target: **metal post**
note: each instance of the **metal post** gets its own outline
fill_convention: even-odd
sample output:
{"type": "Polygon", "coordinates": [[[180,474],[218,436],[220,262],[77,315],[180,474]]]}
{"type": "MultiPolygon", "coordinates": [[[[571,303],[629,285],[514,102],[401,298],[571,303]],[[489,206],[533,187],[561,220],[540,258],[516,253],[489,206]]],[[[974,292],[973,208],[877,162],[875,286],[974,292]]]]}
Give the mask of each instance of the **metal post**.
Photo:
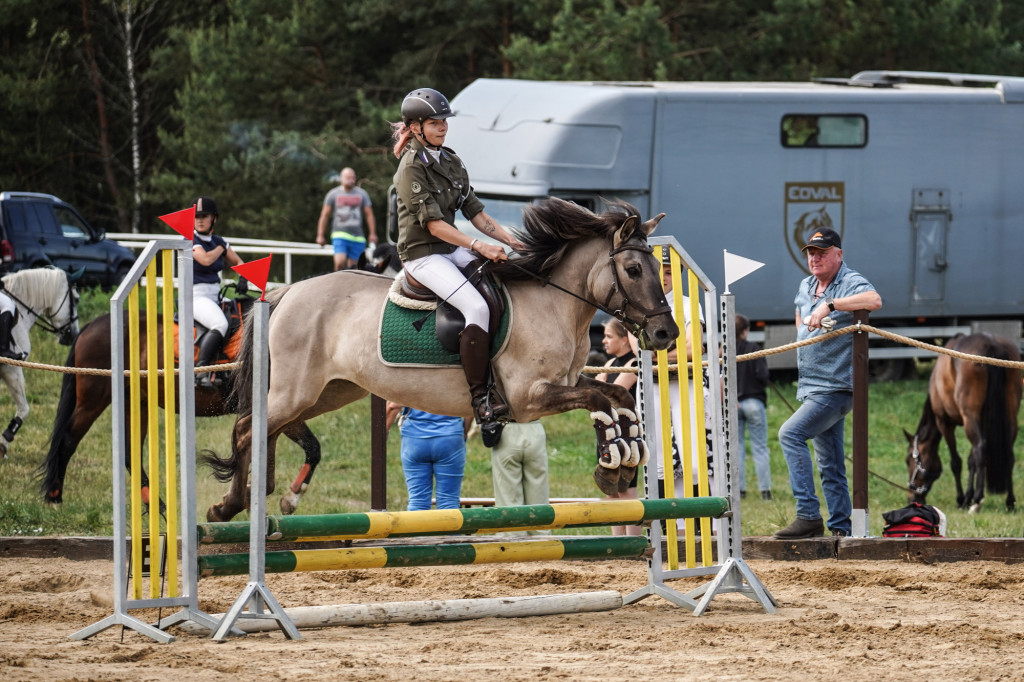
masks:
{"type": "MultiPolygon", "coordinates": [[[[853,435],[853,485],[852,500],[853,512],[851,518],[853,537],[868,537],[868,405],[869,401],[868,376],[868,334],[864,331],[853,332],[853,409],[852,413],[853,435]]],[[[868,324],[868,311],[860,310],[854,313],[855,323],[868,324]]]]}
{"type": "Polygon", "coordinates": [[[235,621],[239,618],[275,620],[288,639],[301,639],[299,632],[265,584],[266,496],[267,402],[269,367],[268,331],[269,327],[269,304],[261,299],[254,304],[252,313],[254,358],[253,379],[253,394],[251,418],[251,454],[249,583],[221,621],[211,639],[222,642],[232,632],[235,621]],[[242,612],[248,604],[251,611],[242,612]],[[269,609],[269,613],[263,611],[263,605],[269,609]]]}

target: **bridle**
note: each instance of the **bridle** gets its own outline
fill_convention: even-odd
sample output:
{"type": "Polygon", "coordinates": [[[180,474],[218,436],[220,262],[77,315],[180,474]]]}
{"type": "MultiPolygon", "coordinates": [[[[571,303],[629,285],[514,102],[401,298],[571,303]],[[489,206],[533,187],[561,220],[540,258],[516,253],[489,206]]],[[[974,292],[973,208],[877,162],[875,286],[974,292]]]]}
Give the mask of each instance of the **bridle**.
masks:
{"type": "Polygon", "coordinates": [[[915,434],[912,444],[912,448],[911,457],[914,463],[914,470],[909,474],[908,485],[908,489],[918,495],[925,495],[930,490],[930,486],[937,476],[933,476],[932,473],[921,464],[920,452],[918,446],[918,436],[915,434]],[[914,480],[919,474],[923,477],[924,483],[919,486],[914,486],[914,480]]]}
{"type": "Polygon", "coordinates": [[[653,254],[653,248],[647,244],[631,244],[627,242],[617,248],[609,249],[609,264],[612,270],[614,282],[603,305],[600,309],[618,319],[631,331],[637,339],[641,349],[647,350],[646,335],[643,331],[647,323],[651,318],[666,314],[671,315],[672,309],[666,302],[653,308],[647,308],[631,300],[621,282],[614,259],[615,254],[630,250],[637,251],[648,254],[653,254]],[[622,299],[619,309],[612,311],[609,306],[612,298],[616,292],[621,293],[622,299]],[[642,319],[638,322],[628,316],[626,312],[630,305],[643,315],[642,319]]]}
{"type": "Polygon", "coordinates": [[[672,313],[671,307],[666,303],[653,308],[647,308],[631,300],[620,280],[615,260],[617,254],[627,251],[637,251],[648,254],[653,254],[653,248],[646,243],[632,243],[628,241],[617,248],[609,246],[608,263],[612,270],[614,281],[604,304],[586,298],[564,288],[546,278],[526,270],[511,260],[506,261],[511,265],[522,272],[542,282],[545,286],[549,285],[617,319],[637,338],[640,348],[644,350],[648,349],[646,334],[644,330],[648,321],[654,317],[672,313]],[[611,308],[612,297],[618,292],[622,298],[617,308],[611,308]],[[627,311],[631,307],[643,316],[639,321],[629,316],[627,311]]]}
{"type": "Polygon", "coordinates": [[[47,316],[37,311],[25,302],[17,297],[13,292],[5,288],[4,293],[29,313],[37,318],[37,322],[44,330],[55,334],[63,346],[71,341],[74,327],[78,320],[77,306],[72,295],[73,285],[68,278],[65,294],[56,307],[54,312],[51,316],[47,316]],[[53,321],[52,316],[59,312],[64,306],[66,301],[70,307],[70,314],[68,322],[58,327],[53,321]]]}

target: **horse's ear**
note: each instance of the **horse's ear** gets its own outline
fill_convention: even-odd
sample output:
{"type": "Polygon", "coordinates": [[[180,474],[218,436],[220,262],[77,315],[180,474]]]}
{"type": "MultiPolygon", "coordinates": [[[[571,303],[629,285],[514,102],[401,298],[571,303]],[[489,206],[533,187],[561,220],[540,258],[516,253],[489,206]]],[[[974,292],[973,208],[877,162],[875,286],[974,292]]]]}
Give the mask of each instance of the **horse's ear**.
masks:
{"type": "Polygon", "coordinates": [[[908,442],[913,442],[914,438],[914,436],[912,435],[904,429],[903,428],[903,432],[908,442]]]}
{"type": "Polygon", "coordinates": [[[85,271],[85,267],[83,266],[73,272],[69,272],[68,275],[67,274],[69,283],[73,284],[77,282],[84,275],[85,271]]]}
{"type": "Polygon", "coordinates": [[[645,235],[649,236],[655,229],[659,223],[666,215],[665,213],[660,213],[642,224],[641,227],[645,235]]]}
{"type": "Polygon", "coordinates": [[[638,226],[639,221],[637,217],[631,215],[625,220],[615,233],[613,247],[616,248],[627,241],[635,232],[638,226]]]}

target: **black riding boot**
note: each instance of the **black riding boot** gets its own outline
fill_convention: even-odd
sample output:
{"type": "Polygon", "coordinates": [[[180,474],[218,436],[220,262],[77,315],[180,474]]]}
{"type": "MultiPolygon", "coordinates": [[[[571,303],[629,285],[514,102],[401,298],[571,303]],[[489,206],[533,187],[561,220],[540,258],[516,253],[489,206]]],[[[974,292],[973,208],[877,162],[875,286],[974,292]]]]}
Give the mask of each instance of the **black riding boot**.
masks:
{"type": "Polygon", "coordinates": [[[462,364],[469,387],[476,418],[478,423],[491,422],[509,415],[509,408],[496,393],[489,391],[489,380],[490,360],[489,356],[490,342],[490,335],[477,325],[469,325],[460,334],[460,352],[462,364]]]}
{"type": "Polygon", "coordinates": [[[21,360],[20,355],[12,350],[12,332],[14,321],[14,315],[9,312],[3,312],[0,316],[0,356],[10,359],[21,360]]]}
{"type": "MultiPolygon", "coordinates": [[[[196,363],[196,367],[204,367],[212,365],[215,363],[223,341],[223,336],[220,332],[213,330],[209,330],[203,337],[200,344],[199,355],[196,363]]],[[[211,388],[214,386],[213,377],[213,373],[208,372],[196,375],[196,385],[205,388],[211,388]]]]}

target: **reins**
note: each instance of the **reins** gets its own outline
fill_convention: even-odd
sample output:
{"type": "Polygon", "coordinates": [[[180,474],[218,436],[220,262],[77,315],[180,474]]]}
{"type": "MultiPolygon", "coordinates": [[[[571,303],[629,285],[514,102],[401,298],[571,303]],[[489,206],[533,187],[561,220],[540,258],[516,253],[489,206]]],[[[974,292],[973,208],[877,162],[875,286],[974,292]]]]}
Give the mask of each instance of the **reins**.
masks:
{"type": "Polygon", "coordinates": [[[549,277],[543,277],[524,268],[510,259],[506,262],[521,272],[539,281],[545,286],[551,286],[619,320],[638,340],[642,349],[646,349],[644,328],[650,318],[665,314],[671,314],[671,308],[666,304],[656,308],[648,309],[630,300],[624,287],[620,281],[614,258],[616,254],[629,250],[638,251],[649,254],[653,253],[653,248],[647,245],[624,244],[616,248],[610,249],[608,259],[615,281],[604,304],[590,300],[551,281],[549,277]],[[643,314],[642,320],[637,321],[629,317],[626,311],[631,306],[643,314]],[[618,310],[610,307],[611,299],[617,291],[622,297],[622,302],[618,310]]]}

